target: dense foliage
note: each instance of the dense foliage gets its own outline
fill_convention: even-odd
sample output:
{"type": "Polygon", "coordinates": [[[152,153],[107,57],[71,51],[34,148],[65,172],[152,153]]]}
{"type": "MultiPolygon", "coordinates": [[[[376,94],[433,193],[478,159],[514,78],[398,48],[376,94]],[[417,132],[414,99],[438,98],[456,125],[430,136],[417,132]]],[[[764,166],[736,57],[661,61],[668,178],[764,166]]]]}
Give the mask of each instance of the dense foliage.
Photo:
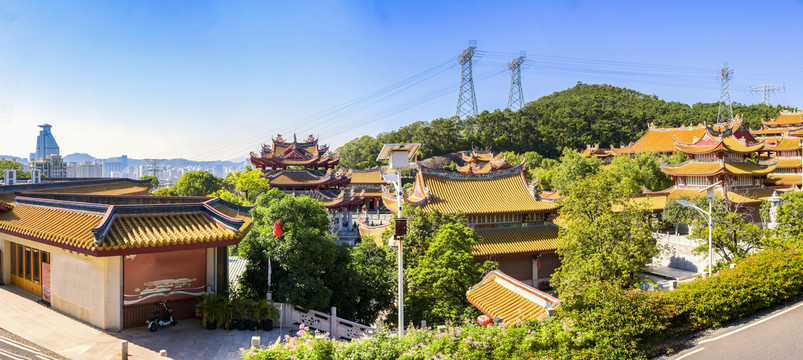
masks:
{"type": "Polygon", "coordinates": [[[4,170],[15,170],[17,178],[26,178],[30,177],[30,171],[24,171],[24,165],[18,162],[9,160],[0,160],[0,176],[4,176],[4,170]]]}
{"type": "MultiPolygon", "coordinates": [[[[745,257],[756,250],[765,248],[767,239],[764,232],[757,224],[749,221],[744,212],[737,208],[732,211],[734,204],[729,204],[718,198],[712,202],[713,227],[712,232],[712,244],[713,252],[722,258],[720,266],[723,266],[734,261],[745,257]]],[[[693,237],[701,240],[695,252],[708,254],[708,224],[702,215],[694,221],[693,237]]],[[[707,198],[706,205],[699,207],[707,211],[707,198]]]]}
{"type": "Polygon", "coordinates": [[[669,293],[670,298],[681,307],[681,323],[688,323],[695,329],[720,326],[724,323],[753,313],[760,309],[768,307],[797,296],[803,295],[803,252],[791,250],[766,250],[753,255],[738,263],[735,268],[723,270],[710,279],[699,279],[684,285],[678,290],[669,293]]]}
{"type": "Polygon", "coordinates": [[[777,210],[777,221],[779,224],[771,233],[771,245],[775,247],[782,247],[803,248],[803,222],[799,221],[803,218],[803,192],[790,192],[779,195],[783,199],[777,210]]]}
{"type": "Polygon", "coordinates": [[[561,229],[557,252],[561,258],[561,265],[553,275],[553,281],[561,294],[573,291],[589,283],[604,280],[608,280],[626,288],[635,285],[638,281],[638,275],[658,252],[656,242],[652,235],[652,229],[649,212],[640,203],[628,200],[629,192],[607,173],[603,172],[579,180],[570,189],[559,210],[567,226],[561,229]]]}
{"type": "Polygon", "coordinates": [[[698,279],[668,293],[636,290],[624,290],[609,282],[592,282],[567,295],[551,317],[519,323],[515,321],[497,326],[483,327],[468,323],[439,330],[407,332],[402,340],[386,332],[350,342],[333,341],[326,338],[325,334],[315,334],[304,328],[294,337],[286,337],[284,341],[263,349],[245,351],[245,360],[280,359],[446,359],[646,359],[661,352],[672,351],[659,343],[675,330],[701,329],[719,325],[803,294],[803,251],[770,250],[752,256],[741,262],[733,269],[726,270],[710,279],[698,279]]]}
{"type": "Polygon", "coordinates": [[[170,194],[174,196],[206,196],[224,188],[226,182],[221,178],[217,177],[205,171],[192,171],[184,174],[174,185],[170,191],[170,194]]]}
{"type": "MultiPolygon", "coordinates": [[[[520,111],[500,110],[491,112],[485,111],[469,119],[443,118],[428,121],[418,121],[389,132],[381,133],[374,138],[365,136],[353,140],[340,149],[343,166],[359,168],[376,166],[375,160],[382,143],[416,142],[424,144],[419,154],[423,158],[470,149],[472,145],[519,153],[534,152],[553,159],[562,155],[564,148],[583,149],[587,145],[598,144],[602,147],[617,146],[635,141],[646,131],[650,123],[663,127],[673,127],[714,121],[717,117],[718,103],[699,103],[692,105],[666,101],[633,90],[607,85],[595,85],[579,83],[572,88],[545,96],[529,103],[520,111]]],[[[746,105],[735,103],[733,107],[734,114],[741,114],[746,125],[754,130],[761,127],[760,121],[777,117],[780,110],[792,108],[759,104],[746,105]]]]}

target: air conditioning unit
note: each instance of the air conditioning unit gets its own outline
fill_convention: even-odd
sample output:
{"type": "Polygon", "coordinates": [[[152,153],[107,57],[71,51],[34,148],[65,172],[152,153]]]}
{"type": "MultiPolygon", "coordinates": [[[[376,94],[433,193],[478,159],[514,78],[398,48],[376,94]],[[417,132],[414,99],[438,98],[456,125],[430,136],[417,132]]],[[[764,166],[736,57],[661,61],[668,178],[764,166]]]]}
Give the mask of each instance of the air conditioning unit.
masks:
{"type": "Polygon", "coordinates": [[[16,185],[16,171],[14,170],[5,170],[4,179],[5,185],[16,185]]]}
{"type": "Polygon", "coordinates": [[[37,184],[41,182],[41,170],[37,169],[32,169],[31,172],[31,181],[33,184],[37,184]]]}

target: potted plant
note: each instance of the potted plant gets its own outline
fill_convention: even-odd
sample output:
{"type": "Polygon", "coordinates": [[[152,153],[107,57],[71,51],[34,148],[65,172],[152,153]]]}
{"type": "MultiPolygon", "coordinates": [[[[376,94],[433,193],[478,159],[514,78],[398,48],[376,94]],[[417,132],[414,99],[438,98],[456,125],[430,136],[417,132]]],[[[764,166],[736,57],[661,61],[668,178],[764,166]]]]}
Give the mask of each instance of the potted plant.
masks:
{"type": "Polygon", "coordinates": [[[228,298],[223,295],[219,294],[214,297],[214,302],[213,309],[214,319],[217,326],[224,327],[227,331],[230,327],[229,321],[230,319],[230,306],[228,298]]]}
{"type": "Polygon", "coordinates": [[[196,311],[201,313],[201,324],[210,330],[216,329],[217,323],[215,317],[215,305],[216,307],[215,297],[211,294],[203,294],[197,297],[198,301],[196,307],[196,311]]]}
{"type": "Polygon", "coordinates": [[[248,314],[247,307],[247,300],[241,296],[237,296],[231,300],[231,317],[236,324],[236,328],[239,330],[247,330],[248,328],[247,318],[248,314]]]}
{"type": "Polygon", "coordinates": [[[253,299],[249,299],[246,301],[247,307],[248,329],[254,331],[258,330],[260,323],[260,314],[259,301],[253,299]]]}
{"type": "Polygon", "coordinates": [[[264,300],[259,301],[258,310],[259,308],[259,318],[261,321],[263,330],[268,331],[273,331],[274,321],[279,321],[279,311],[276,309],[272,300],[262,299],[264,300]]]}

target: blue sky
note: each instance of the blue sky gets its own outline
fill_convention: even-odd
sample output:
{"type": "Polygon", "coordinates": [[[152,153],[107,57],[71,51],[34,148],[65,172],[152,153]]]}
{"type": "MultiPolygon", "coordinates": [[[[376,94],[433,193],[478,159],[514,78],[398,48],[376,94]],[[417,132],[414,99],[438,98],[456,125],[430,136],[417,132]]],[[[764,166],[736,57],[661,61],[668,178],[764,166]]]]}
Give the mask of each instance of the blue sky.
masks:
{"type": "Polygon", "coordinates": [[[687,1],[666,2],[646,1],[299,1],[287,2],[193,1],[65,2],[7,1],[0,3],[0,154],[24,156],[33,151],[39,123],[50,123],[63,155],[80,151],[99,157],[120,156],[223,160],[247,156],[273,135],[314,134],[335,148],[358,136],[392,130],[411,122],[453,116],[461,74],[455,60],[471,38],[476,40],[481,56],[474,69],[476,95],[480,111],[506,108],[510,79],[505,66],[523,50],[533,63],[521,74],[525,102],[570,87],[577,83],[609,83],[683,103],[712,102],[719,98],[718,69],[727,61],[733,70],[732,100],[744,103],[760,102],[760,95],[746,91],[751,86],[786,83],[786,92],[772,94],[772,103],[803,107],[803,69],[798,67],[803,51],[799,43],[802,1],[753,2],[687,1]]]}

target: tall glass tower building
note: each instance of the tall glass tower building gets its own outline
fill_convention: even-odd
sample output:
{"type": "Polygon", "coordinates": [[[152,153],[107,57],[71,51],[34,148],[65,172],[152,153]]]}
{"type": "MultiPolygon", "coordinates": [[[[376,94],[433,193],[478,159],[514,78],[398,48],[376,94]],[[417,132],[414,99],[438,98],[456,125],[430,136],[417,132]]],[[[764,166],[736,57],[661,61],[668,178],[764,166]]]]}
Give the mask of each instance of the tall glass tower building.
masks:
{"type": "Polygon", "coordinates": [[[38,126],[42,128],[37,139],[35,158],[34,160],[39,159],[43,159],[50,155],[60,155],[60,150],[51,132],[51,124],[44,124],[38,126]]]}

